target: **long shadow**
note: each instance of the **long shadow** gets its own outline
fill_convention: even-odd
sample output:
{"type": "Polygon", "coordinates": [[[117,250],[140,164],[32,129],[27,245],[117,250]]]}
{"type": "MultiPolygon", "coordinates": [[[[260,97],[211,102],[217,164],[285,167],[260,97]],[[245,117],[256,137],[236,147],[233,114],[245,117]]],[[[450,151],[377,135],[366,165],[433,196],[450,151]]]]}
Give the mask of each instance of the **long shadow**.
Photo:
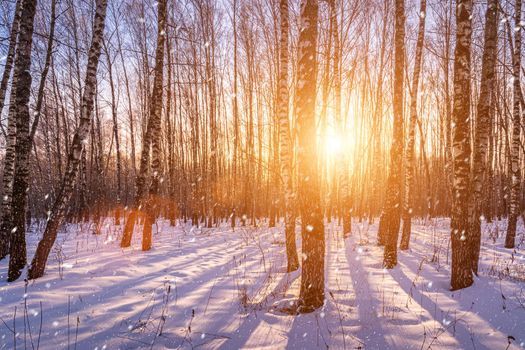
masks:
{"type": "MultiPolygon", "coordinates": [[[[99,345],[100,339],[109,339],[120,336],[123,319],[133,322],[140,318],[147,300],[142,298],[133,298],[126,302],[126,296],[121,292],[126,291],[137,292],[136,287],[142,288],[145,293],[153,281],[158,280],[154,287],[162,287],[162,278],[166,276],[173,276],[180,277],[180,271],[189,266],[187,260],[179,264],[171,265],[169,270],[163,272],[159,270],[143,275],[115,278],[114,282],[91,294],[88,287],[84,291],[81,286],[76,290],[70,290],[78,284],[78,279],[96,282],[111,280],[112,276],[95,276],[91,279],[83,274],[79,275],[75,270],[67,273],[64,280],[57,281],[58,275],[51,272],[45,277],[34,285],[30,285],[28,290],[31,302],[28,307],[38,310],[38,299],[43,299],[50,292],[43,287],[46,282],[56,288],[61,288],[55,294],[55,298],[60,297],[65,300],[42,309],[45,318],[58,316],[57,320],[61,322],[57,327],[56,331],[63,334],[64,326],[64,315],[58,310],[67,310],[68,303],[66,294],[64,290],[68,289],[71,294],[78,294],[71,299],[70,309],[72,328],[71,332],[75,333],[76,314],[82,317],[78,329],[79,333],[78,344],[79,348],[92,348],[99,345]],[[116,312],[126,312],[121,321],[111,318],[112,310],[116,312]],[[107,309],[101,311],[97,305],[108,305],[107,309]],[[93,324],[94,318],[100,321],[93,324]],[[99,304],[101,299],[105,304],[99,304]],[[96,314],[89,313],[96,310],[96,314]],[[58,281],[56,285],[52,282],[58,281]],[[53,274],[53,278],[48,277],[53,274]]],[[[214,274],[229,277],[232,269],[236,269],[229,258],[225,263],[207,267],[191,278],[197,281],[206,275],[214,274]]],[[[120,250],[96,261],[95,270],[115,269],[109,262],[117,255],[117,260],[122,258],[120,250]]],[[[155,263],[162,262],[167,256],[147,256],[146,252],[138,261],[132,261],[139,267],[149,266],[154,267],[155,263]]],[[[20,282],[14,292],[20,292],[20,298],[13,297],[3,301],[3,306],[11,305],[13,309],[16,304],[20,307],[23,286],[20,282]]],[[[43,337],[49,343],[41,347],[53,348],[59,338],[50,342],[54,329],[48,326],[43,329],[43,337]]],[[[132,348],[142,344],[140,339],[121,339],[125,348],[127,343],[132,348]]],[[[258,262],[249,258],[258,252],[254,249],[246,254],[247,263],[246,268],[253,266],[258,262]]],[[[204,305],[209,294],[207,289],[196,297],[201,299],[197,305],[204,305]]],[[[196,296],[189,287],[183,286],[179,291],[184,296],[196,296]]],[[[38,319],[30,323],[33,334],[38,331],[38,319]]],[[[24,314],[19,311],[16,322],[18,330],[24,314]]],[[[216,252],[204,250],[198,256],[203,258],[216,252]]],[[[161,299],[160,295],[155,302],[157,309],[161,299]]],[[[175,308],[184,311],[186,307],[182,305],[175,308]]],[[[139,334],[146,340],[148,339],[148,334],[139,334]]],[[[126,334],[130,333],[125,326],[122,331],[126,334]]],[[[126,263],[126,267],[134,267],[132,263],[126,263]]],[[[212,281],[204,278],[207,282],[212,281]]]]}
{"type": "MultiPolygon", "coordinates": [[[[451,309],[445,310],[428,296],[421,292],[419,288],[415,288],[411,279],[399,267],[389,271],[391,276],[406,293],[412,297],[413,301],[417,303],[431,315],[432,315],[437,322],[444,321],[440,325],[465,349],[474,347],[473,342],[475,342],[475,349],[494,349],[494,345],[488,346],[480,343],[476,341],[476,329],[470,329],[469,325],[462,318],[465,312],[475,312],[469,309],[470,307],[465,308],[466,311],[457,312],[451,309]]],[[[497,346],[505,348],[507,344],[507,338],[506,337],[497,342],[497,346]]],[[[492,314],[495,319],[500,320],[500,316],[492,314]]],[[[439,342],[434,345],[439,346],[439,342]]],[[[478,312],[477,315],[481,316],[478,312]]]]}
{"type": "MultiPolygon", "coordinates": [[[[269,324],[277,323],[283,317],[291,317],[287,315],[283,315],[273,314],[263,309],[259,311],[255,311],[251,314],[247,315],[242,321],[239,317],[239,325],[234,332],[229,334],[230,338],[219,346],[219,349],[229,350],[227,349],[243,348],[247,343],[252,335],[253,332],[263,321],[269,324]]],[[[282,290],[284,285],[287,284],[291,286],[296,279],[300,277],[300,269],[292,274],[285,273],[275,285],[271,291],[266,294],[271,295],[282,290]]],[[[298,254],[300,254],[301,241],[300,226],[296,226],[296,245],[298,249],[298,254]]],[[[275,328],[270,328],[269,331],[276,330],[275,328]]],[[[269,229],[266,234],[270,234],[269,229]]],[[[284,338],[287,335],[283,334],[284,338]]]]}
{"type": "Polygon", "coordinates": [[[381,301],[373,296],[375,291],[372,290],[368,281],[368,275],[366,270],[362,264],[362,260],[352,259],[350,246],[348,246],[351,240],[345,240],[345,245],[346,257],[353,286],[356,298],[356,305],[358,309],[360,328],[356,335],[357,337],[365,342],[365,347],[373,349],[390,349],[394,344],[389,343],[385,337],[385,330],[381,325],[381,321],[376,314],[380,309],[381,305],[381,301]]]}
{"type": "MultiPolygon", "coordinates": [[[[79,336],[77,344],[77,348],[93,348],[100,345],[101,339],[117,339],[119,346],[134,348],[152,342],[155,329],[150,328],[157,322],[162,304],[162,295],[157,295],[154,301],[150,306],[148,302],[150,287],[154,287],[155,290],[162,286],[162,275],[156,274],[151,274],[123,280],[111,286],[106,286],[96,294],[90,295],[81,295],[82,301],[76,296],[71,299],[71,332],[75,333],[76,315],[81,315],[81,321],[78,328],[79,336]],[[153,318],[155,322],[149,323],[149,329],[145,330],[142,326],[137,330],[128,331],[127,326],[133,326],[138,323],[143,323],[148,317],[148,307],[154,307],[153,318]],[[139,286],[143,289],[145,298],[133,298],[126,302],[126,298],[121,291],[137,292],[132,288],[139,286]],[[97,300],[103,300],[107,308],[101,312],[103,305],[97,306],[97,300]],[[109,316],[125,312],[121,319],[114,319],[109,316]],[[154,280],[158,280],[154,286],[150,285],[154,280]],[[91,314],[89,310],[96,310],[96,314],[91,314]],[[94,319],[100,320],[94,324],[94,319]]],[[[201,290],[199,294],[195,295],[195,283],[190,291],[190,285],[179,287],[179,298],[189,297],[198,299],[192,305],[204,306],[209,293],[208,289],[201,290]]],[[[179,341],[183,341],[180,335],[172,330],[179,327],[170,327],[166,324],[164,336],[156,341],[166,344],[171,343],[180,345],[179,341]]],[[[189,317],[187,312],[188,302],[171,306],[171,311],[179,315],[177,322],[184,324],[189,317]],[[187,317],[180,317],[183,312],[187,317]]],[[[43,310],[46,318],[59,316],[61,322],[57,329],[60,333],[64,333],[64,314],[56,315],[48,308],[43,310]]],[[[45,327],[43,333],[50,349],[57,345],[56,341],[49,342],[53,328],[45,327]]],[[[68,301],[64,303],[53,304],[52,308],[56,310],[67,310],[68,301]]],[[[38,331],[37,324],[31,323],[33,334],[38,331]]],[[[17,319],[17,329],[20,329],[22,313],[17,319]]],[[[210,273],[221,270],[219,265],[213,269],[205,272],[210,273]]],[[[230,270],[224,270],[226,274],[233,269],[236,267],[230,267],[230,270]]],[[[35,307],[33,301],[28,307],[35,307]]],[[[204,279],[208,283],[212,282],[208,279],[204,279]]],[[[224,265],[231,264],[231,260],[224,265]]],[[[256,265],[255,261],[249,265],[256,265]]],[[[102,276],[107,279],[111,276],[102,276]]],[[[74,343],[73,337],[70,344],[74,343]]],[[[201,315],[201,309],[197,313],[201,315]]],[[[63,297],[67,300],[65,293],[63,297]]],[[[172,275],[171,271],[168,275],[172,275]]]]}
{"type": "MultiPolygon", "coordinates": [[[[264,309],[259,311],[253,310],[253,312],[248,315],[244,319],[234,333],[229,334],[230,338],[219,347],[219,349],[240,349],[244,347],[252,335],[253,331],[264,321],[270,324],[275,323],[279,320],[280,317],[290,317],[286,315],[280,315],[269,313],[264,309]]],[[[283,286],[286,283],[292,284],[299,276],[297,272],[293,274],[284,274],[279,281],[268,295],[271,295],[279,291],[283,286]]]]}
{"type": "MultiPolygon", "coordinates": [[[[321,312],[327,312],[326,305],[320,311],[320,309],[308,314],[298,314],[293,317],[292,325],[286,335],[287,339],[287,349],[316,349],[327,348],[331,345],[331,339],[327,339],[329,336],[324,332],[320,325],[319,318],[321,312]],[[311,326],[314,321],[317,326],[317,333],[312,335],[308,333],[310,331],[315,328],[311,326]],[[315,336],[315,340],[311,338],[315,336]]],[[[332,251],[331,246],[332,242],[331,242],[333,233],[328,229],[328,225],[325,224],[325,252],[324,257],[325,261],[324,270],[325,290],[324,292],[326,301],[328,298],[329,288],[327,287],[329,275],[330,264],[332,251]]]]}
{"type": "MultiPolygon", "coordinates": [[[[518,293],[518,285],[513,282],[503,282],[503,290],[500,285],[501,281],[493,277],[482,275],[475,279],[474,285],[464,290],[453,292],[448,291],[450,270],[449,265],[443,266],[441,270],[437,271],[434,265],[427,263],[422,265],[421,272],[418,267],[426,256],[412,252],[408,253],[401,252],[399,256],[400,266],[389,272],[402,288],[418,302],[423,295],[423,301],[430,300],[422,291],[424,285],[414,286],[412,280],[401,270],[406,269],[415,275],[419,275],[419,281],[432,281],[432,288],[426,291],[439,293],[453,304],[449,309],[459,303],[460,310],[470,310],[485,322],[493,329],[504,331],[517,338],[521,338],[518,343],[525,340],[525,331],[521,325],[525,316],[525,309],[517,302],[513,300],[512,288],[518,293]],[[509,322],[509,318],[513,318],[515,322],[509,322]],[[492,306],[486,307],[487,303],[492,306]],[[499,304],[497,308],[493,306],[499,304]]],[[[438,306],[435,301],[431,301],[430,305],[424,308],[432,314],[438,306]]],[[[439,314],[433,315],[438,321],[444,318],[439,314]]],[[[439,312],[442,313],[443,304],[448,301],[443,301],[439,312]]]]}
{"type": "Polygon", "coordinates": [[[339,309],[344,305],[348,306],[351,302],[349,293],[342,293],[337,289],[331,289],[337,286],[331,285],[331,274],[344,273],[340,268],[339,272],[334,270],[334,264],[338,265],[333,259],[335,240],[339,239],[333,231],[334,227],[329,224],[325,224],[325,240],[326,244],[324,277],[325,275],[325,296],[326,302],[324,306],[314,312],[306,314],[300,314],[294,317],[292,324],[287,334],[287,349],[314,349],[343,348],[345,341],[347,348],[355,348],[350,344],[353,344],[352,335],[341,330],[354,326],[348,318],[345,318],[344,311],[339,309]],[[333,298],[339,299],[334,302],[333,298]],[[338,313],[343,312],[342,316],[338,313]]]}
{"type": "MultiPolygon", "coordinates": [[[[337,262],[348,265],[344,268],[349,270],[350,284],[348,288],[353,288],[354,296],[349,292],[341,293],[328,287],[334,288],[335,286],[329,285],[326,289],[327,304],[323,308],[312,313],[295,317],[291,328],[288,334],[288,349],[308,349],[341,348],[346,344],[346,348],[355,348],[388,349],[393,345],[388,343],[384,337],[385,333],[376,315],[381,302],[373,297],[374,293],[368,282],[367,271],[362,264],[362,261],[353,259],[348,241],[344,241],[346,262],[337,262]],[[354,309],[358,307],[358,320],[345,314],[349,308],[354,309]],[[337,301],[332,300],[332,296],[339,297],[337,301]],[[306,333],[315,330],[315,334],[306,333]]],[[[339,238],[328,235],[325,271],[325,276],[330,277],[329,273],[344,273],[344,270],[333,271],[335,261],[331,258],[334,253],[333,240],[339,238]]]]}
{"type": "MultiPolygon", "coordinates": [[[[163,347],[169,348],[208,346],[223,339],[220,333],[214,334],[216,328],[217,322],[220,322],[221,316],[216,312],[210,314],[213,302],[209,303],[212,296],[212,292],[216,292],[220,295],[226,295],[219,290],[221,289],[234,290],[233,280],[233,276],[230,272],[236,269],[236,266],[231,266],[229,270],[221,270],[218,265],[214,269],[207,272],[212,273],[215,271],[224,271],[221,275],[229,281],[223,280],[220,285],[215,285],[214,278],[205,278],[199,286],[198,291],[189,289],[192,285],[184,286],[183,292],[179,291],[179,302],[170,307],[170,314],[176,315],[176,318],[168,321],[166,323],[162,337],[157,338],[157,343],[163,347]],[[192,329],[191,333],[184,334],[181,330],[185,328],[190,320],[192,320],[192,329]],[[204,312],[208,308],[208,317],[204,312]],[[192,316],[193,310],[195,311],[195,317],[192,316]],[[180,301],[182,297],[184,301],[180,301]],[[206,333],[209,329],[210,333],[206,333]]],[[[148,342],[154,339],[151,333],[141,336],[139,333],[127,342],[136,342],[135,347],[141,341],[147,340],[148,342]]],[[[257,261],[250,261],[245,267],[249,270],[254,266],[257,265],[257,261]]],[[[228,309],[220,309],[224,317],[233,313],[228,309]]],[[[114,331],[117,328],[115,324],[114,331]]],[[[215,277],[219,277],[218,273],[215,277]]]]}

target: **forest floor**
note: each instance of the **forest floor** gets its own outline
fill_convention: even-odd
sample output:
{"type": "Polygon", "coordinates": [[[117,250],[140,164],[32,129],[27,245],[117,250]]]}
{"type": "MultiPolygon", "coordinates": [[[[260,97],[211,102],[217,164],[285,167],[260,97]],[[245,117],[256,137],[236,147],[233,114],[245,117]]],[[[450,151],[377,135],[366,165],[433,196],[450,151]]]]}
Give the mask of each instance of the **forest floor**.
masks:
{"type": "MultiPolygon", "coordinates": [[[[92,224],[69,225],[60,235],[50,257],[45,276],[35,281],[6,283],[7,260],[0,261],[0,349],[162,349],[167,348],[236,349],[241,348],[288,349],[517,349],[525,347],[525,237],[523,225],[518,227],[518,248],[513,252],[503,248],[505,221],[484,224],[480,274],[471,288],[454,292],[449,292],[449,220],[437,218],[427,222],[414,220],[410,251],[399,252],[399,265],[393,270],[382,269],[382,248],[376,245],[377,224],[354,223],[352,236],[344,241],[336,223],[326,223],[326,301],[324,307],[310,314],[295,316],[279,313],[278,308],[299,296],[300,273],[285,274],[284,240],[281,228],[237,228],[234,232],[227,226],[210,229],[193,228],[189,225],[170,226],[168,221],[158,221],[153,250],[148,252],[140,251],[140,227],[136,228],[132,248],[119,248],[120,227],[107,218],[101,235],[92,235],[92,224]]],[[[39,238],[39,233],[28,233],[28,255],[31,259],[39,238]]]]}

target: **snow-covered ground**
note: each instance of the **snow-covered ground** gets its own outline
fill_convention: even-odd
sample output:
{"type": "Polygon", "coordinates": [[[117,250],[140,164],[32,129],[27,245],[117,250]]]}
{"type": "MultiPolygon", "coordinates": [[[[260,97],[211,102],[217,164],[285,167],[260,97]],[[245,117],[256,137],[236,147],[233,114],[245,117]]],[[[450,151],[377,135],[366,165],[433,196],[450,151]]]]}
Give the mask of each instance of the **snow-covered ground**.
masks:
{"type": "MultiPolygon", "coordinates": [[[[277,306],[297,298],[299,291],[300,273],[285,274],[284,240],[281,228],[268,229],[264,222],[260,228],[237,228],[234,233],[228,226],[211,229],[198,229],[182,224],[172,228],[167,221],[158,221],[153,250],[140,252],[140,226],[136,231],[132,247],[124,250],[119,247],[120,228],[112,225],[108,218],[102,235],[93,235],[88,224],[68,226],[60,235],[50,257],[45,276],[37,281],[6,283],[7,260],[0,261],[0,349],[160,349],[192,348],[213,349],[263,348],[316,349],[525,349],[525,238],[523,226],[519,227],[517,241],[521,246],[513,252],[503,248],[505,222],[484,224],[480,276],[472,287],[462,291],[449,292],[448,220],[415,221],[410,251],[399,253],[399,266],[392,270],[382,269],[382,248],[375,245],[377,226],[354,222],[353,236],[343,241],[336,223],[326,223],[326,302],[323,308],[313,313],[296,316],[279,313],[277,306]]],[[[28,234],[29,258],[33,254],[38,238],[38,234],[28,234]]]]}

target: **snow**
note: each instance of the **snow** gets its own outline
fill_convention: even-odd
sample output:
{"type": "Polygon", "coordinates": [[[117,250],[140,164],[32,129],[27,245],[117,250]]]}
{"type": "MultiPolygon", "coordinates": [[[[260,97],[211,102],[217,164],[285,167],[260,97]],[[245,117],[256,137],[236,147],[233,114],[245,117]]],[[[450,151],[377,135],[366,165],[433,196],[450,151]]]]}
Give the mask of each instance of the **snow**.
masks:
{"type": "MultiPolygon", "coordinates": [[[[326,298],[324,306],[311,314],[292,315],[281,312],[298,298],[301,272],[285,273],[286,265],[283,228],[268,228],[265,222],[258,228],[236,228],[234,232],[226,225],[212,229],[193,228],[185,223],[171,228],[169,221],[159,220],[154,228],[154,248],[148,252],[140,252],[140,226],[136,230],[131,248],[122,249],[118,246],[122,229],[106,219],[100,236],[91,234],[92,226],[88,224],[70,225],[61,233],[51,254],[45,276],[26,285],[23,280],[12,283],[5,282],[8,260],[0,261],[0,349],[14,349],[15,335],[17,348],[53,349],[162,349],[167,348],[242,349],[316,349],[329,348],[345,349],[507,349],[525,348],[525,238],[523,226],[518,227],[518,248],[514,251],[503,248],[505,221],[484,224],[480,274],[471,288],[454,292],[449,291],[449,219],[414,220],[410,251],[399,251],[399,265],[390,271],[382,268],[382,248],[375,245],[377,224],[353,222],[353,236],[343,241],[340,227],[333,222],[326,224],[326,298]]],[[[28,233],[29,257],[34,253],[39,235],[28,233]]]]}

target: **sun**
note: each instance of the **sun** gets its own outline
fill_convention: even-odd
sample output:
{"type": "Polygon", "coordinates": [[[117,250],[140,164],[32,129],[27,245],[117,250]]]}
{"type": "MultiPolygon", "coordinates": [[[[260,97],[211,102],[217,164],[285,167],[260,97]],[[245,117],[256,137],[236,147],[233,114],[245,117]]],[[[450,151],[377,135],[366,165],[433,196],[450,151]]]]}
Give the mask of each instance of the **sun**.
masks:
{"type": "Polygon", "coordinates": [[[332,129],[334,128],[329,128],[327,131],[325,140],[324,145],[326,154],[329,155],[336,155],[340,154],[343,150],[343,143],[340,136],[332,129]]]}

